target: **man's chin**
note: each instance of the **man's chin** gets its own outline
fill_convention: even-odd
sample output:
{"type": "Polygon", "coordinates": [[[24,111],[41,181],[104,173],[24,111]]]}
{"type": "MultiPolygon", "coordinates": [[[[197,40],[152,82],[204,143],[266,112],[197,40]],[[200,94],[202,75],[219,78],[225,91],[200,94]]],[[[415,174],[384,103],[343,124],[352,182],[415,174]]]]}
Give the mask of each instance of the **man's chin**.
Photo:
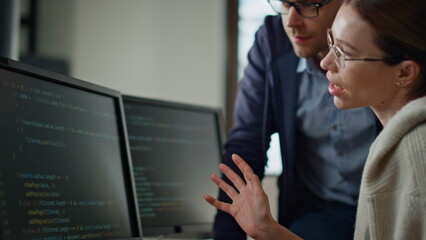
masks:
{"type": "Polygon", "coordinates": [[[303,47],[293,46],[294,51],[297,56],[301,58],[311,58],[316,57],[318,53],[312,50],[305,47],[303,47]]]}
{"type": "Polygon", "coordinates": [[[293,49],[296,55],[301,58],[321,58],[320,55],[321,52],[328,52],[328,48],[326,44],[324,47],[324,48],[314,44],[300,44],[294,43],[292,42],[293,49]]]}

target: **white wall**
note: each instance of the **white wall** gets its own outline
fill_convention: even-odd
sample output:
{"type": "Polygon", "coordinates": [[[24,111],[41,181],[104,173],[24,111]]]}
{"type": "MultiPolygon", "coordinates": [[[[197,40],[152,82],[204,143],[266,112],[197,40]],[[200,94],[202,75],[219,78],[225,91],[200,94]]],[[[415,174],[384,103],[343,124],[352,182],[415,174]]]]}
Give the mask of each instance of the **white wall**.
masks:
{"type": "Polygon", "coordinates": [[[39,48],[42,55],[70,59],[72,76],[115,89],[127,94],[205,105],[225,107],[225,60],[226,0],[181,0],[177,1],[165,0],[43,0],[39,2],[41,13],[39,17],[40,25],[39,48]]]}

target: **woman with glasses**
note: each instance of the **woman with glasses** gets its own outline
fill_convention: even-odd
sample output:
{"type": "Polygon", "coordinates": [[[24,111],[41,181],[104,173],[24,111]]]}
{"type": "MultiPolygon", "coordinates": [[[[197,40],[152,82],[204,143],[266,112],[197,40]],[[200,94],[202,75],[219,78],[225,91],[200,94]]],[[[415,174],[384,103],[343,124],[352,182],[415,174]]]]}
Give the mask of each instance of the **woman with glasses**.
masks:
{"type": "Polygon", "coordinates": [[[364,170],[360,193],[355,234],[357,240],[369,235],[370,239],[426,239],[426,86],[426,25],[424,19],[426,3],[420,0],[381,0],[377,1],[365,0],[353,0],[344,5],[340,10],[327,36],[330,51],[320,64],[327,72],[327,76],[330,82],[329,91],[334,97],[334,103],[339,108],[344,109],[370,106],[385,128],[373,144],[364,170]]]}
{"type": "MultiPolygon", "coordinates": [[[[330,51],[321,62],[321,67],[325,69],[330,83],[329,90],[337,107],[343,109],[370,106],[383,125],[384,128],[371,147],[363,173],[355,230],[355,239],[426,239],[426,49],[426,23],[423,18],[426,7],[426,1],[418,0],[345,0],[327,36],[330,51]]],[[[240,156],[234,155],[233,159],[235,163],[244,174],[245,182],[226,165],[220,165],[220,170],[234,183],[235,189],[216,176],[212,176],[212,180],[229,195],[233,202],[230,204],[218,201],[210,196],[204,196],[210,204],[232,215],[248,235],[256,239],[301,239],[274,221],[270,214],[267,197],[262,188],[258,178],[240,156]]]]}

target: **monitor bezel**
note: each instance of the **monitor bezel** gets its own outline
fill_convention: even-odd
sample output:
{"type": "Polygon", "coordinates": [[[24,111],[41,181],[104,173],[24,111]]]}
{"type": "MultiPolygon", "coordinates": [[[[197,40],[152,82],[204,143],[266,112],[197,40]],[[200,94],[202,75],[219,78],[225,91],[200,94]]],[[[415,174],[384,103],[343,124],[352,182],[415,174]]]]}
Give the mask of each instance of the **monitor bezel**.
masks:
{"type": "Polygon", "coordinates": [[[130,222],[133,223],[131,227],[133,236],[128,238],[112,239],[110,240],[142,240],[142,231],[136,194],[136,189],[134,184],[133,167],[131,157],[125,120],[123,100],[120,92],[116,90],[112,89],[88,82],[72,77],[53,72],[16,61],[8,58],[0,57],[0,68],[3,69],[39,79],[45,81],[66,86],[88,92],[112,98],[117,108],[117,117],[118,130],[124,139],[120,143],[123,149],[122,154],[124,161],[122,161],[124,180],[126,184],[126,192],[128,197],[128,201],[130,222]]]}
{"type": "MultiPolygon", "coordinates": [[[[122,96],[124,105],[127,103],[140,104],[149,105],[158,107],[171,108],[181,110],[191,111],[196,112],[204,112],[209,113],[214,115],[217,127],[220,147],[220,156],[223,157],[224,151],[223,146],[226,139],[225,128],[225,124],[223,112],[221,108],[219,107],[206,106],[173,101],[169,100],[164,100],[142,97],[133,95],[123,94],[122,96]]],[[[173,231],[179,230],[183,232],[186,231],[181,229],[191,228],[191,226],[200,225],[213,224],[213,221],[209,222],[193,222],[183,223],[182,226],[177,225],[177,226],[166,225],[158,226],[152,226],[146,227],[142,226],[144,233],[154,232],[158,232],[162,229],[166,230],[166,229],[170,230],[170,227],[174,229],[173,231]]],[[[218,159],[218,166],[221,159],[218,159]]],[[[209,207],[207,203],[205,207],[209,207]]],[[[207,179],[210,176],[206,176],[207,179]]]]}

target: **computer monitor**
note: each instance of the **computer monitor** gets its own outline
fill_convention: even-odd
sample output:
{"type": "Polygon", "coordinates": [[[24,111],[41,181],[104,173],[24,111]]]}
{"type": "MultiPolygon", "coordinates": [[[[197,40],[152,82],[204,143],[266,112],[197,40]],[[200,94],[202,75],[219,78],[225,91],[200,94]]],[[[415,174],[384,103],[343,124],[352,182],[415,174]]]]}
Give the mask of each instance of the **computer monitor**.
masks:
{"type": "Polygon", "coordinates": [[[142,225],[144,236],[152,236],[159,235],[190,238],[195,238],[211,237],[211,231],[215,213],[215,209],[208,205],[203,198],[203,194],[217,195],[218,187],[209,179],[212,173],[218,174],[218,168],[222,155],[222,145],[224,133],[222,112],[217,108],[193,105],[129,96],[123,96],[129,140],[131,150],[136,187],[142,225]]]}
{"type": "Polygon", "coordinates": [[[60,240],[83,239],[142,239],[136,197],[134,190],[130,153],[128,147],[123,108],[119,92],[82,81],[6,59],[0,59],[0,185],[0,240],[60,240]]]}

